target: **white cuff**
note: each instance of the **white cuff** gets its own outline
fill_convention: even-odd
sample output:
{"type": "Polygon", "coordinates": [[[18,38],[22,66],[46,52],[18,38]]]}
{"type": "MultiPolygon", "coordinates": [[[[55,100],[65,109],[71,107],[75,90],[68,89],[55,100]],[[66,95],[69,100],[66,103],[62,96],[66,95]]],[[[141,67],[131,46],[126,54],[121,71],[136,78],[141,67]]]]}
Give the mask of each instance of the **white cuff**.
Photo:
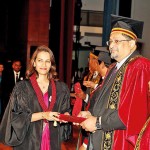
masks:
{"type": "Polygon", "coordinates": [[[83,145],[86,149],[87,147],[87,146],[84,142],[83,145]]]}
{"type": "Polygon", "coordinates": [[[95,84],[94,89],[96,89],[98,85],[99,84],[95,84]]]}
{"type": "Polygon", "coordinates": [[[89,96],[90,95],[86,94],[86,98],[84,100],[87,104],[88,102],[89,96]]]}

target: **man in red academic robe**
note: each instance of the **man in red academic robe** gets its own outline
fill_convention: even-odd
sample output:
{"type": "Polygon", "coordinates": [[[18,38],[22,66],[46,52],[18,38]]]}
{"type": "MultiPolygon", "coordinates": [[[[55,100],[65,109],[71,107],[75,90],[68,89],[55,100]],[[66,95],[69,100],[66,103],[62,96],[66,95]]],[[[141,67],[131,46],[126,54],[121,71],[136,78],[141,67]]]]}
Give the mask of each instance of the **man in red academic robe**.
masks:
{"type": "Polygon", "coordinates": [[[113,26],[111,32],[109,41],[107,43],[111,54],[111,58],[115,59],[118,62],[112,68],[109,72],[102,85],[94,94],[95,99],[94,105],[91,105],[89,111],[84,111],[80,112],[79,116],[86,117],[88,118],[80,124],[85,131],[90,131],[88,150],[133,150],[135,147],[136,141],[142,127],[146,121],[149,115],[150,110],[149,106],[148,93],[148,84],[147,84],[150,79],[150,61],[139,54],[137,50],[137,38],[141,38],[143,22],[132,20],[133,19],[117,16],[113,16],[112,23],[113,26]]]}

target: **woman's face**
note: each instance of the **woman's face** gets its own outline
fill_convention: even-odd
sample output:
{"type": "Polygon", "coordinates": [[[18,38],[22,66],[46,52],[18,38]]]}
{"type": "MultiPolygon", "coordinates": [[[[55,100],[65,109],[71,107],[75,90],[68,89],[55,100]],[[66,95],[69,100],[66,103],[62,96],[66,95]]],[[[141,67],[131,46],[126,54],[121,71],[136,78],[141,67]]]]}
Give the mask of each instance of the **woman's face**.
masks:
{"type": "Polygon", "coordinates": [[[51,65],[50,54],[47,52],[41,51],[43,52],[39,52],[37,55],[37,58],[35,59],[34,66],[39,75],[47,75],[51,67],[51,65]]]}

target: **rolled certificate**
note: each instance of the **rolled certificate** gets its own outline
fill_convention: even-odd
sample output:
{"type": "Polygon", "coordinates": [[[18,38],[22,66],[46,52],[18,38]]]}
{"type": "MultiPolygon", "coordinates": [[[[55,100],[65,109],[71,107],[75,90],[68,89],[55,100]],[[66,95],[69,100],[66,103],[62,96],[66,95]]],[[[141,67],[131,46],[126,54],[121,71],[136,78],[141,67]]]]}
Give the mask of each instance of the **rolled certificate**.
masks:
{"type": "Polygon", "coordinates": [[[61,120],[63,120],[69,122],[80,123],[86,120],[86,118],[80,117],[72,116],[61,114],[60,114],[58,118],[61,120]]]}

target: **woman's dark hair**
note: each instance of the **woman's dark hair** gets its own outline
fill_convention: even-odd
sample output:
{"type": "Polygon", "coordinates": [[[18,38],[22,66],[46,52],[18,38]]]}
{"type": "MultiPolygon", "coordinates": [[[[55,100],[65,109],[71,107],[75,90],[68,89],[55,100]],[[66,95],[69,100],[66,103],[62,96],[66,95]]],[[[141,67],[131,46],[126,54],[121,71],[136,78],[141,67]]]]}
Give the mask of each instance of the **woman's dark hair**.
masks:
{"type": "Polygon", "coordinates": [[[37,77],[38,75],[38,74],[34,66],[34,63],[36,59],[38,54],[41,52],[48,52],[50,55],[51,66],[48,76],[49,79],[53,78],[53,77],[56,73],[56,68],[55,59],[52,51],[47,46],[43,45],[38,47],[37,47],[31,58],[31,59],[26,71],[26,76],[27,80],[33,73],[36,73],[37,77]]]}

